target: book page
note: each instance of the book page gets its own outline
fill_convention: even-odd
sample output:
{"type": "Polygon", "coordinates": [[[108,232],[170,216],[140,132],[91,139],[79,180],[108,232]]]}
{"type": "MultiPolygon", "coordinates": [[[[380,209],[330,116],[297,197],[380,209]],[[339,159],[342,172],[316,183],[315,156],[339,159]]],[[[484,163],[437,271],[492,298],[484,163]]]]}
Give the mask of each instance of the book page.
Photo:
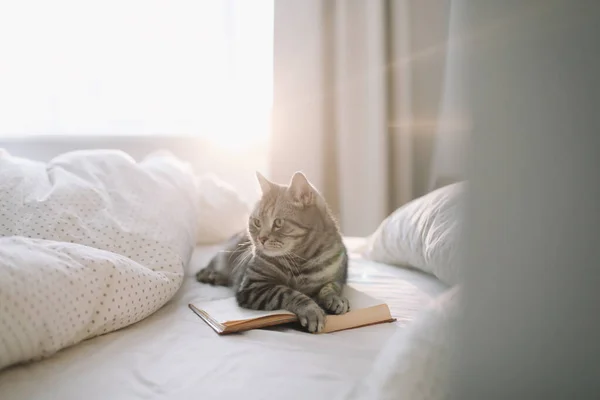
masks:
{"type": "Polygon", "coordinates": [[[374,298],[362,292],[357,290],[350,286],[345,285],[343,290],[343,294],[347,297],[350,305],[350,309],[353,310],[361,309],[383,304],[385,303],[380,300],[374,298]]]}
{"type": "MultiPolygon", "coordinates": [[[[194,306],[208,314],[212,318],[223,325],[228,322],[250,320],[273,315],[295,315],[285,310],[263,311],[251,310],[239,307],[234,297],[230,297],[224,299],[214,300],[194,303],[194,306]]],[[[349,301],[351,310],[357,310],[383,304],[383,302],[367,295],[351,287],[346,285],[343,292],[349,301]]]]}
{"type": "Polygon", "coordinates": [[[245,309],[238,306],[235,297],[230,297],[224,299],[193,303],[196,308],[205,312],[212,318],[222,324],[229,322],[235,321],[250,320],[262,317],[274,315],[294,315],[294,314],[284,310],[268,311],[261,311],[245,309]]]}

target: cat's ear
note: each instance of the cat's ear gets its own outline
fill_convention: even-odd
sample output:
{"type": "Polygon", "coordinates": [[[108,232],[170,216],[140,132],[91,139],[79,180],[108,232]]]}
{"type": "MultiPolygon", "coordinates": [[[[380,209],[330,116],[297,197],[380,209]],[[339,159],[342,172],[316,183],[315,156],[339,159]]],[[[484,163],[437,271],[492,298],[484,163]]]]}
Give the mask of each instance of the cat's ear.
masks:
{"type": "Polygon", "coordinates": [[[289,191],[294,202],[300,204],[304,206],[309,206],[315,204],[316,200],[316,194],[314,189],[306,177],[302,172],[296,172],[293,176],[289,185],[289,191]]]}
{"type": "Polygon", "coordinates": [[[273,183],[268,180],[261,174],[257,171],[256,174],[257,179],[260,185],[261,189],[263,195],[267,194],[271,189],[273,185],[273,183]]]}

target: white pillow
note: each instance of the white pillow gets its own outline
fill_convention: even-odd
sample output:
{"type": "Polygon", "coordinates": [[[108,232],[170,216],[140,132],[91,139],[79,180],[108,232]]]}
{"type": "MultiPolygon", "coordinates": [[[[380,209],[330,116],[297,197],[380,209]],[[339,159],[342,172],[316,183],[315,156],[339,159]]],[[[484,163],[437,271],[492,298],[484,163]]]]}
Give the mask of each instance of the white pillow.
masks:
{"type": "Polygon", "coordinates": [[[459,182],[433,191],[401,207],[383,221],[375,233],[370,236],[364,253],[365,257],[379,262],[396,265],[412,267],[434,275],[446,284],[453,285],[459,282],[459,272],[456,253],[457,243],[459,239],[459,230],[462,225],[462,206],[464,202],[466,187],[466,182],[459,182]]]}
{"type": "MultiPolygon", "coordinates": [[[[197,221],[196,240],[197,245],[215,244],[220,243],[246,228],[250,211],[250,206],[231,185],[211,173],[207,173],[201,176],[194,176],[195,185],[190,186],[188,181],[183,184],[188,186],[189,192],[194,194],[197,221]]],[[[156,171],[167,177],[176,176],[183,176],[188,177],[194,174],[192,167],[187,163],[183,163],[167,150],[160,150],[148,155],[144,161],[147,169],[150,161],[159,165],[162,171],[156,171]],[[165,171],[165,164],[169,169],[165,171]]]]}
{"type": "Polygon", "coordinates": [[[250,206],[242,199],[237,191],[230,185],[211,174],[206,174],[196,179],[199,194],[198,199],[198,221],[197,244],[214,244],[222,242],[237,233],[246,229],[250,212],[250,206]]]}

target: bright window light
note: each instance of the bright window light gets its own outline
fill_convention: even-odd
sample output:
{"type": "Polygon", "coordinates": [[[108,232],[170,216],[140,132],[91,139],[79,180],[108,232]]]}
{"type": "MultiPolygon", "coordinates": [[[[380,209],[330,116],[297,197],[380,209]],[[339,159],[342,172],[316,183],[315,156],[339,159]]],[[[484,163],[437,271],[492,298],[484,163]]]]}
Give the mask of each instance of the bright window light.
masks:
{"type": "Polygon", "coordinates": [[[237,146],[265,139],[268,135],[272,93],[273,0],[112,0],[92,1],[70,0],[0,1],[0,136],[53,135],[191,135],[201,137],[226,145],[237,146]]]}

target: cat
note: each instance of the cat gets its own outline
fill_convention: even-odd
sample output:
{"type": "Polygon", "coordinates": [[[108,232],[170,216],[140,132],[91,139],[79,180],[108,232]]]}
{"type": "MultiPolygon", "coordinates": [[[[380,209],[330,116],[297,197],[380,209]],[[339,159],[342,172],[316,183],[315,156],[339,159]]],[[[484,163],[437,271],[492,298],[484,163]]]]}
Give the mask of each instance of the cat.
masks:
{"type": "Polygon", "coordinates": [[[257,172],[257,178],[263,195],[250,215],[247,230],[234,235],[228,242],[224,251],[217,254],[206,267],[197,273],[196,277],[199,282],[233,287],[238,305],[245,308],[259,310],[270,310],[285,309],[296,314],[301,325],[311,333],[319,333],[324,327],[326,314],[343,314],[350,310],[350,303],[341,293],[347,279],[348,258],[338,225],[322,196],[301,172],[296,172],[287,186],[273,183],[257,172]]]}

